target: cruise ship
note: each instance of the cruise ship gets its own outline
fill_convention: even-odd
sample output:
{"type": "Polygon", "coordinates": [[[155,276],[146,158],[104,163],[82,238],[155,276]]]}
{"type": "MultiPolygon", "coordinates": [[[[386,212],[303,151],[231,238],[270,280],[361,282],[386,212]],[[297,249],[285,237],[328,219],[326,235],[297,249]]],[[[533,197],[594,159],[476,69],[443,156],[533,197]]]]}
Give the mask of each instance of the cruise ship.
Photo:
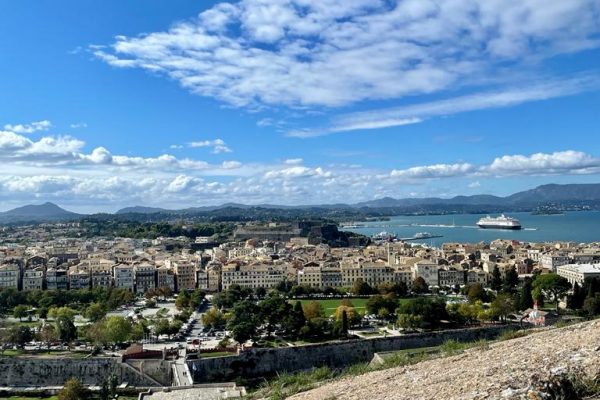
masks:
{"type": "Polygon", "coordinates": [[[488,216],[480,219],[477,224],[480,228],[487,229],[505,229],[518,230],[522,228],[521,224],[517,219],[505,216],[503,213],[501,216],[495,218],[488,216]]]}

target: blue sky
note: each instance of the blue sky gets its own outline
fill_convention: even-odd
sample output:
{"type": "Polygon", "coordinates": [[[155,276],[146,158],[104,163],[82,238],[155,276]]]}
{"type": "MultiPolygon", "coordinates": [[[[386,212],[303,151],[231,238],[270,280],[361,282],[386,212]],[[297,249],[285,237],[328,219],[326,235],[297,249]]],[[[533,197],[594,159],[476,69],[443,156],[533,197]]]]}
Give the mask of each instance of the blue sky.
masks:
{"type": "Polygon", "coordinates": [[[39,201],[53,201],[77,211],[112,211],[127,205],[139,204],[174,208],[231,202],[297,204],[362,201],[380,197],[441,196],[482,193],[505,195],[544,183],[599,182],[600,146],[597,115],[600,104],[600,4],[594,0],[565,1],[381,0],[245,0],[234,2],[132,0],[128,1],[6,0],[0,4],[0,210],[39,201]]]}

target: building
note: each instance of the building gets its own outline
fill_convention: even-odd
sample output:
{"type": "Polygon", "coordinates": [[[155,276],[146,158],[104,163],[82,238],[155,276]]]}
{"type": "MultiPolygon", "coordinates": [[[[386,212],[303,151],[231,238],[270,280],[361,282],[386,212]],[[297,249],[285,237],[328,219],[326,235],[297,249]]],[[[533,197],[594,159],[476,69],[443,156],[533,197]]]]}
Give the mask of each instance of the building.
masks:
{"type": "Polygon", "coordinates": [[[39,265],[38,267],[27,269],[23,272],[23,276],[22,289],[25,291],[38,290],[42,290],[44,287],[45,267],[39,265]]]}
{"type": "Polygon", "coordinates": [[[165,267],[161,267],[156,269],[157,275],[157,287],[159,288],[163,287],[167,287],[171,289],[171,291],[175,292],[175,276],[174,271],[169,268],[165,267]]]}
{"type": "Polygon", "coordinates": [[[46,272],[46,285],[48,290],[67,290],[69,286],[69,278],[67,270],[54,268],[49,268],[46,272]]]}
{"type": "Polygon", "coordinates": [[[572,284],[578,283],[581,286],[587,278],[600,278],[600,264],[568,264],[557,267],[557,274],[565,278],[572,284]]]}
{"type": "Polygon", "coordinates": [[[203,290],[208,291],[209,287],[209,278],[207,269],[199,268],[196,271],[196,278],[197,286],[198,288],[203,290]]]}
{"type": "Polygon", "coordinates": [[[540,256],[540,265],[544,268],[552,272],[556,272],[558,267],[560,266],[569,264],[569,260],[568,256],[560,254],[544,254],[540,256]]]}
{"type": "Polygon", "coordinates": [[[457,285],[465,285],[465,272],[461,269],[453,268],[449,268],[439,269],[438,272],[438,278],[439,286],[446,286],[453,287],[457,285]]]}
{"type": "Polygon", "coordinates": [[[196,273],[194,264],[190,262],[183,261],[179,262],[173,262],[176,281],[176,291],[187,290],[192,290],[196,288],[196,273]]]}
{"type": "Polygon", "coordinates": [[[74,270],[69,271],[69,290],[89,289],[91,281],[89,272],[76,269],[72,269],[74,270]]]}
{"type": "Polygon", "coordinates": [[[113,277],[111,269],[101,268],[93,268],[90,273],[91,279],[91,283],[93,288],[102,288],[106,289],[111,287],[113,283],[113,277]]]}
{"type": "Polygon", "coordinates": [[[236,264],[232,264],[223,266],[222,273],[222,289],[226,290],[233,285],[238,285],[243,288],[248,288],[252,289],[259,288],[263,288],[267,289],[274,288],[281,282],[287,278],[287,267],[282,265],[244,265],[240,266],[236,264]]]}
{"type": "Polygon", "coordinates": [[[145,262],[140,264],[134,265],[135,283],[135,292],[138,293],[143,294],[148,290],[156,288],[156,267],[149,263],[145,262]]]}
{"type": "Polygon", "coordinates": [[[425,261],[419,261],[413,264],[412,269],[411,267],[413,281],[416,277],[421,277],[424,279],[428,286],[437,286],[439,281],[438,274],[439,266],[435,263],[429,261],[423,260],[425,261]]]}
{"type": "Polygon", "coordinates": [[[114,282],[115,287],[128,290],[133,292],[135,283],[134,273],[133,266],[125,264],[118,264],[113,268],[113,272],[114,282]]]}
{"type": "Polygon", "coordinates": [[[20,273],[20,267],[16,264],[5,264],[0,266],[0,288],[10,288],[19,289],[20,273]]]}

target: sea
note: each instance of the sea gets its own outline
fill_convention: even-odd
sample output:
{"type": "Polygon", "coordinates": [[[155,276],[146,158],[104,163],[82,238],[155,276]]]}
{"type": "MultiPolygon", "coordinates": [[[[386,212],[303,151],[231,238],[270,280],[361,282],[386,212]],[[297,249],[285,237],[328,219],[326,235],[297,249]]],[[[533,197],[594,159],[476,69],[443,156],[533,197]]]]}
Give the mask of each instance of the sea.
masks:
{"type": "MultiPolygon", "coordinates": [[[[487,215],[475,214],[465,214],[410,216],[403,215],[390,217],[388,221],[355,222],[360,227],[340,229],[354,232],[368,236],[372,236],[381,232],[386,232],[394,234],[399,238],[408,238],[423,232],[442,237],[411,241],[411,243],[422,243],[435,247],[441,247],[442,243],[455,242],[468,243],[489,242],[498,239],[509,239],[527,242],[539,242],[570,241],[579,243],[600,242],[600,211],[575,211],[562,214],[548,215],[535,215],[525,212],[506,213],[505,215],[518,219],[522,223],[523,230],[481,229],[476,225],[477,221],[487,215]]],[[[499,215],[490,215],[494,217],[499,215]]]]}

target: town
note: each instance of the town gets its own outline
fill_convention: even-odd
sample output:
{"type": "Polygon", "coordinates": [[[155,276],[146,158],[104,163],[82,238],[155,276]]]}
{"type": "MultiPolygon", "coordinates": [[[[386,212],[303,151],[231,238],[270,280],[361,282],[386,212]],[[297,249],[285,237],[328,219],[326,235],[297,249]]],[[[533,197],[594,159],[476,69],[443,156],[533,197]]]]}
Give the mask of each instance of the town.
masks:
{"type": "MultiPolygon", "coordinates": [[[[1,355],[13,360],[25,356],[56,356],[71,360],[88,355],[97,358],[119,356],[124,363],[155,358],[158,363],[171,362],[161,373],[140,372],[140,376],[126,378],[123,372],[84,382],[106,388],[114,380],[112,390],[153,386],[187,386],[207,382],[225,382],[234,377],[206,371],[197,362],[243,355],[261,348],[294,348],[310,343],[330,343],[334,346],[352,339],[401,338],[428,332],[481,329],[492,339],[500,326],[543,326],[582,320],[600,313],[600,243],[527,243],[511,240],[495,240],[490,243],[445,243],[441,248],[398,240],[369,238],[340,231],[331,221],[239,222],[208,236],[193,236],[198,230],[182,222],[168,223],[170,236],[160,236],[151,222],[130,237],[89,235],[81,222],[48,223],[0,228],[0,334],[3,344],[1,355]],[[172,236],[185,231],[188,235],[172,236]]],[[[2,387],[29,385],[7,373],[2,387]]],[[[224,386],[230,395],[245,393],[246,388],[224,386]]],[[[38,386],[50,388],[63,383],[55,380],[38,386]]],[[[9,361],[0,366],[12,368],[9,361]]],[[[254,372],[244,371],[249,379],[254,372]]]]}

